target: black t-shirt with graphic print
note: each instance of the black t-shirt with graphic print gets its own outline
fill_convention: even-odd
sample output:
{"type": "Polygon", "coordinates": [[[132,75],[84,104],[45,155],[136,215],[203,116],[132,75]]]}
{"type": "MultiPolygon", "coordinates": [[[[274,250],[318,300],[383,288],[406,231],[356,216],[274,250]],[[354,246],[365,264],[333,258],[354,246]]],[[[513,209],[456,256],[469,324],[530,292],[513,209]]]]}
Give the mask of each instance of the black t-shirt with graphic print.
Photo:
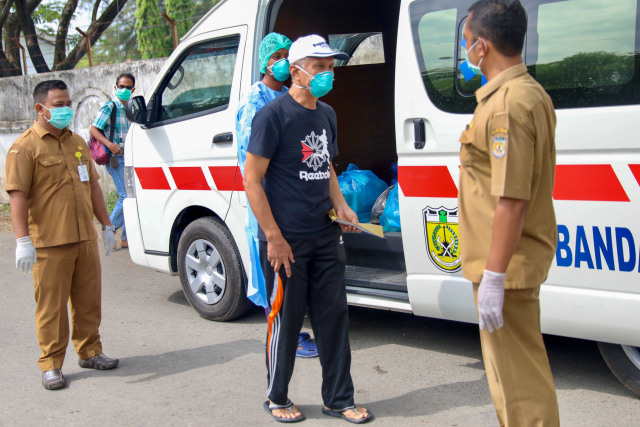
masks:
{"type": "MultiPolygon", "coordinates": [[[[254,117],[248,149],[249,153],[271,159],[263,181],[263,186],[275,220],[285,239],[296,240],[309,238],[322,232],[332,225],[327,213],[331,210],[330,194],[330,167],[332,159],[338,155],[335,111],[328,104],[318,101],[316,110],[310,110],[296,102],[289,94],[285,94],[265,105],[254,117]]],[[[267,240],[261,228],[258,234],[260,240],[267,240]]]]}

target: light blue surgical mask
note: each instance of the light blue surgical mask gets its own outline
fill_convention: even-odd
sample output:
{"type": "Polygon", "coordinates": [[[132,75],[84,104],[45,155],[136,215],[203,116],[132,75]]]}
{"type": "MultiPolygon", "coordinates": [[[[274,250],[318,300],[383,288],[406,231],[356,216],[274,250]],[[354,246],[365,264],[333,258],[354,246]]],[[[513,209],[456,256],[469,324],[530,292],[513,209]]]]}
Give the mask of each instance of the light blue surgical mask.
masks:
{"type": "Polygon", "coordinates": [[[116,95],[120,100],[124,101],[128,101],[130,99],[131,95],[131,90],[129,89],[124,88],[120,88],[116,90],[116,95]]]}
{"type": "Polygon", "coordinates": [[[304,87],[297,85],[296,86],[302,89],[310,89],[312,95],[317,98],[324,96],[332,90],[334,77],[334,73],[330,71],[321,72],[315,75],[312,75],[302,68],[296,65],[296,67],[311,77],[310,86],[304,87]]]}
{"type": "Polygon", "coordinates": [[[485,46],[485,51],[486,49],[486,44],[484,40],[480,38],[478,38],[475,43],[473,43],[471,47],[468,49],[465,48],[466,57],[466,61],[468,65],[470,70],[474,72],[477,75],[481,75],[483,74],[480,67],[484,57],[480,59],[479,63],[476,65],[472,63],[469,56],[469,52],[482,40],[482,41],[485,46]]]}
{"type": "Polygon", "coordinates": [[[277,61],[266,69],[270,70],[275,79],[281,82],[286,81],[290,76],[289,68],[290,66],[289,62],[287,58],[284,58],[277,61]]]}
{"type": "Polygon", "coordinates": [[[54,108],[50,109],[41,104],[40,105],[44,108],[49,110],[51,114],[51,118],[46,120],[54,127],[61,130],[67,127],[71,123],[73,116],[73,112],[72,108],[67,106],[54,108]]]}

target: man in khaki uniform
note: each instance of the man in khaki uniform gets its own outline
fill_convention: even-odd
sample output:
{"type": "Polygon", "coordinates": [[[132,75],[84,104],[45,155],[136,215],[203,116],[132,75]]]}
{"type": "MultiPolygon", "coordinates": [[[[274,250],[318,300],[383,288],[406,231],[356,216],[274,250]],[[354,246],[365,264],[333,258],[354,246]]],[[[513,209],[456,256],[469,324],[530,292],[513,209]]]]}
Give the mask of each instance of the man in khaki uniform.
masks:
{"type": "Polygon", "coordinates": [[[521,56],[527,22],[524,9],[517,0],[481,0],[471,6],[464,33],[468,62],[471,69],[484,75],[488,82],[476,92],[478,104],[472,121],[462,135],[459,203],[462,265],[464,277],[472,282],[478,310],[482,350],[491,394],[500,424],[508,426],[558,426],[559,418],[556,393],[540,328],[539,290],[546,277],[555,252],[557,233],[552,197],[555,165],[555,146],[554,137],[556,121],[553,105],[545,91],[528,73],[521,56]]]}
{"type": "Polygon", "coordinates": [[[42,384],[47,389],[58,389],[67,385],[61,370],[69,337],[67,301],[70,302],[72,327],[71,338],[83,368],[110,369],[117,367],[118,360],[104,356],[98,330],[101,320],[101,272],[96,233],[93,221],[94,214],[103,226],[103,238],[107,255],[111,252],[115,239],[114,228],[109,219],[94,163],[84,140],[67,128],[73,116],[70,99],[66,84],[58,79],[38,83],[33,94],[37,118],[32,127],[23,133],[10,148],[6,160],[7,192],[9,192],[13,226],[17,238],[16,267],[25,273],[33,269],[36,306],[36,330],[42,353],[38,362],[43,373],[42,384]]]}

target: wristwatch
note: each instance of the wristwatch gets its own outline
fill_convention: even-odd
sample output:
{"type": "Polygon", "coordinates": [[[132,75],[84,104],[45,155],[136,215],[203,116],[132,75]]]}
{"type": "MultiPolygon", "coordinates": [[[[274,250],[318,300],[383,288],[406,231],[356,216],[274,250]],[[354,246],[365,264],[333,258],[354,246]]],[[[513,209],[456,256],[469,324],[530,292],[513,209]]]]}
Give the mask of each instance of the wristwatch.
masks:
{"type": "Polygon", "coordinates": [[[114,225],[111,225],[105,226],[103,224],[102,229],[104,231],[108,229],[115,233],[116,231],[116,229],[114,225]]]}

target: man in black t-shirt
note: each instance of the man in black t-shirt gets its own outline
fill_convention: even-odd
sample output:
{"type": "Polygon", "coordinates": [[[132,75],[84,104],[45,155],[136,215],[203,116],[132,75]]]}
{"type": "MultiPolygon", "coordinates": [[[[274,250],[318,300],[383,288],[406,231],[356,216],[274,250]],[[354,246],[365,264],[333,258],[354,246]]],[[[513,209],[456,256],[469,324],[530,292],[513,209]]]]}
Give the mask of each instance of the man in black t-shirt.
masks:
{"type": "MultiPolygon", "coordinates": [[[[288,398],[288,385],[293,371],[298,335],[308,306],[323,373],[322,394],[324,404],[323,413],[360,423],[370,420],[373,415],[364,408],[354,406],[354,390],[350,372],[351,359],[348,332],[348,311],[344,279],[345,253],[340,227],[329,220],[328,213],[332,207],[339,217],[357,223],[357,215],[350,209],[341,193],[331,161],[338,154],[336,116],[333,108],[317,99],[332,89],[334,58],[349,59],[346,54],[333,51],[322,37],[311,35],[296,40],[290,48],[289,56],[292,85],[288,93],[269,103],[258,112],[253,121],[245,169],[244,182],[246,194],[259,224],[260,258],[266,282],[269,301],[268,331],[266,356],[269,400],[264,403],[265,408],[277,421],[288,422],[302,421],[304,417],[288,398]]],[[[354,227],[345,227],[344,231],[355,231],[354,227]]]]}

